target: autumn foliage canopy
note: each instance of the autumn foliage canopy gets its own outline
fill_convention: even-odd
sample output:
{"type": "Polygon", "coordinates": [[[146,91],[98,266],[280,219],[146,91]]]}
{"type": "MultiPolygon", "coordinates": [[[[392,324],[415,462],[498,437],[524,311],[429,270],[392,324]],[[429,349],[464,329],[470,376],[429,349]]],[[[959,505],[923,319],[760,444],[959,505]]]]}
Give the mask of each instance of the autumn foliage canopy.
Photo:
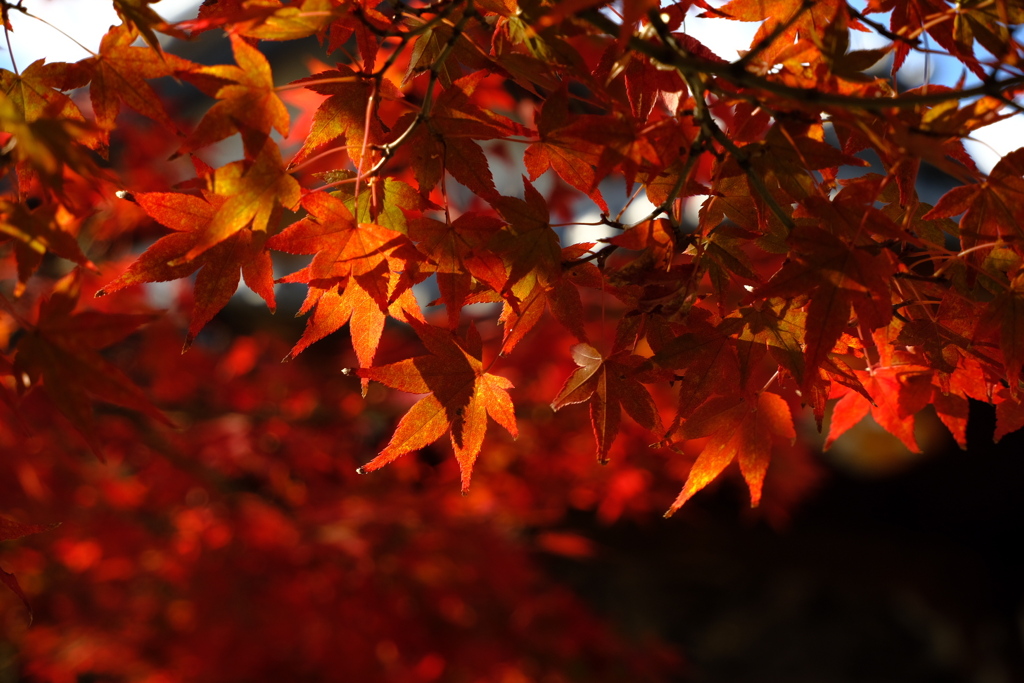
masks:
{"type": "MultiPolygon", "coordinates": [[[[535,570],[533,549],[584,557],[586,540],[554,529],[569,508],[596,511],[601,519],[676,512],[697,492],[736,469],[754,505],[779,518],[802,496],[817,431],[827,447],[868,416],[916,452],[915,422],[934,415],[964,447],[970,400],[995,405],[997,439],[1024,426],[1024,149],[1008,150],[986,176],[962,145],[977,129],[1018,114],[1024,52],[1012,35],[1024,12],[1016,2],[923,0],[544,1],[206,0],[193,19],[167,24],[147,0],[113,0],[121,21],[80,62],[19,64],[0,73],[0,516],[4,552],[5,628],[28,675],[59,682],[86,673],[129,680],[653,680],[676,665],[656,644],[622,644],[572,597],[535,570]],[[903,82],[903,66],[922,55],[956,60],[963,74],[954,85],[903,82]],[[758,32],[739,54],[715,54],[689,26],[699,18],[709,32],[752,22],[758,32]],[[954,185],[931,206],[918,196],[918,176],[924,166],[943,172],[954,185]],[[271,318],[250,308],[256,296],[271,313],[299,291],[295,306],[271,318]],[[35,608],[32,627],[15,593],[35,608]]],[[[30,2],[2,2],[4,21],[34,12],[30,2]]]]}

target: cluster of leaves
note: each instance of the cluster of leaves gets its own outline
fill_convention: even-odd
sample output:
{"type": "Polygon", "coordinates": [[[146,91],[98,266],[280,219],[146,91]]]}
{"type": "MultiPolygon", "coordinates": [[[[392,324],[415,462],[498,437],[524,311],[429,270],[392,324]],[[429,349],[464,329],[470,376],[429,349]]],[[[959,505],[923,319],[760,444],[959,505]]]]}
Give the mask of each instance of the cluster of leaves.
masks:
{"type": "MultiPolygon", "coordinates": [[[[623,463],[611,473],[627,484],[619,495],[599,496],[605,485],[586,453],[539,467],[537,486],[500,464],[515,460],[511,441],[484,465],[487,475],[467,498],[459,493],[457,467],[435,468],[427,460],[404,459],[393,477],[359,477],[355,471],[362,455],[400,411],[378,390],[363,398],[352,382],[338,373],[327,379],[315,364],[279,362],[289,346],[273,334],[239,335],[219,354],[199,345],[186,355],[177,354],[180,339],[171,321],[159,321],[142,331],[132,371],[179,426],[171,429],[129,412],[98,414],[93,433],[104,445],[105,463],[82,453],[79,437],[69,430],[46,429],[52,408],[37,394],[20,406],[25,425],[36,433],[30,440],[13,425],[0,424],[0,447],[4,452],[0,497],[17,502],[18,517],[64,520],[57,530],[0,520],[0,537],[6,540],[34,532],[2,560],[32,601],[35,619],[30,629],[14,598],[3,600],[2,631],[19,644],[22,677],[38,680],[236,681],[307,680],[339,681],[538,680],[659,680],[679,662],[665,646],[629,644],[618,637],[565,588],[552,581],[537,565],[537,553],[579,557],[592,551],[586,540],[557,527],[570,498],[604,498],[601,514],[608,519],[630,514],[646,498],[641,469],[623,463]]],[[[558,442],[557,425],[528,430],[524,423],[523,439],[558,442]]],[[[91,294],[97,283],[87,280],[82,286],[91,294]]]]}
{"type": "MultiPolygon", "coordinates": [[[[132,377],[126,339],[146,358],[167,345],[131,336],[156,318],[140,285],[188,279],[174,300],[188,311],[186,351],[244,283],[274,311],[277,283],[304,283],[306,326],[286,360],[347,326],[352,349],[329,362],[359,378],[363,396],[378,383],[423,397],[410,406],[377,456],[357,464],[368,473],[450,435],[464,493],[485,442],[508,445],[507,437],[488,435],[489,418],[515,438],[528,422],[571,424],[585,402],[601,462],[621,447],[624,411],[668,468],[686,479],[669,515],[736,461],[756,507],[771,463],[795,462],[808,447],[796,437],[802,415],[827,428],[826,447],[868,415],[916,452],[915,423],[929,405],[963,447],[970,399],[995,404],[998,437],[1024,426],[1020,377],[1024,360],[1024,149],[1008,152],[987,176],[978,170],[961,142],[978,128],[1017,114],[1022,52],[1012,33],[1024,16],[1015,3],[871,0],[860,10],[841,0],[733,0],[726,2],[448,0],[404,3],[367,0],[206,0],[194,19],[169,25],[143,0],[113,0],[123,23],[109,30],[94,55],[75,63],[44,63],[0,73],[0,229],[7,286],[0,295],[0,394],[9,450],[37,452],[55,436],[30,428],[35,410],[71,425],[97,455],[111,457],[102,425],[114,405],[146,416],[149,431],[170,428],[152,373],[132,377]],[[901,92],[896,76],[914,52],[937,53],[961,61],[967,74],[956,87],[926,85],[901,92]],[[281,84],[261,47],[317,38],[335,65],[314,62],[311,76],[281,84]],[[736,59],[714,54],[686,25],[698,15],[728,29],[732,21],[758,23],[753,43],[736,59]],[[162,45],[157,34],[183,39],[226,34],[234,63],[201,65],[162,45]],[[178,112],[158,86],[174,78],[214,101],[197,122],[178,112]],[[959,182],[933,206],[918,198],[916,180],[923,161],[959,182]],[[564,243],[585,204],[611,236],[564,243]],[[561,373],[542,404],[531,403],[539,368],[561,373]],[[875,34],[883,47],[851,50],[851,32],[875,34]],[[289,254],[311,257],[303,268],[274,278],[289,254]],[[98,272],[104,280],[89,303],[81,297],[82,281],[98,272]],[[605,196],[620,186],[629,199],[615,212],[605,196]],[[415,295],[432,287],[438,299],[422,308],[415,295]],[[225,141],[239,141],[239,159],[225,159],[225,141]],[[652,209],[635,216],[643,197],[652,209]],[[873,70],[890,58],[890,73],[873,70]]],[[[222,512],[243,528],[252,512],[242,503],[222,512]]],[[[143,429],[123,438],[161,453],[143,429]]],[[[4,521],[3,539],[38,529],[4,521]]],[[[23,6],[2,1],[4,23],[23,6]]]]}

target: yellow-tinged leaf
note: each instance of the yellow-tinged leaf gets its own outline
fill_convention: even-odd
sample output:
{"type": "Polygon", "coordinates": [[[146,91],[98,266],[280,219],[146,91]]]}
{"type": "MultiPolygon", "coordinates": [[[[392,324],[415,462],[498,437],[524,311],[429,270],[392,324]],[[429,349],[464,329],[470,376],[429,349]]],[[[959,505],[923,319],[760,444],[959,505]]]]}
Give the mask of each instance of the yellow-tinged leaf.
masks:
{"type": "Polygon", "coordinates": [[[237,65],[218,65],[193,69],[195,74],[215,77],[230,82],[219,89],[216,94],[218,101],[206,114],[179,150],[178,154],[184,154],[221,140],[235,133],[269,135],[273,129],[286,138],[289,130],[289,117],[286,106],[274,89],[272,74],[269,63],[258,49],[250,45],[241,37],[232,35],[231,42],[237,65]]]}
{"type": "Polygon", "coordinates": [[[220,169],[214,174],[213,189],[218,196],[226,197],[197,243],[179,262],[191,260],[250,224],[253,232],[266,233],[274,211],[280,206],[290,210],[297,210],[301,196],[301,188],[298,182],[285,171],[279,148],[269,137],[251,166],[239,175],[240,161],[220,169]]]}
{"type": "Polygon", "coordinates": [[[243,31],[244,36],[266,40],[295,40],[311,36],[326,28],[335,18],[332,3],[328,0],[305,0],[298,6],[283,6],[268,17],[259,22],[254,26],[243,31]]]}

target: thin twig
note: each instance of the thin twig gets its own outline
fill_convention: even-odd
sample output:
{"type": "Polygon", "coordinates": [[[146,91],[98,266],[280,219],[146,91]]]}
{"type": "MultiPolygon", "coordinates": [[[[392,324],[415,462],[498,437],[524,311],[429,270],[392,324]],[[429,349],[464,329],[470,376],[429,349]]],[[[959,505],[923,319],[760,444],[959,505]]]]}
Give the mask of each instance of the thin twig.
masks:
{"type": "MultiPolygon", "coordinates": [[[[867,97],[824,92],[817,89],[795,87],[737,68],[737,63],[720,63],[680,53],[668,46],[642,39],[634,35],[628,41],[629,48],[662,64],[673,67],[684,73],[718,77],[735,85],[759,90],[808,105],[812,104],[864,110],[908,109],[924,105],[932,105],[984,95],[996,96],[1005,90],[1024,84],[1024,75],[1014,77],[961,90],[927,94],[886,97],[867,97]]],[[[602,31],[618,36],[620,27],[598,11],[586,11],[577,15],[602,31]]]]}
{"type": "MultiPolygon", "coordinates": [[[[694,102],[694,115],[705,134],[717,142],[734,157],[747,176],[749,182],[776,216],[790,232],[794,226],[792,219],[783,209],[771,193],[760,176],[752,172],[747,154],[736,145],[715,122],[705,99],[705,93],[708,87],[704,78],[701,74],[679,69],[680,74],[691,91],[694,102]]],[[[660,39],[675,53],[687,58],[691,57],[678,42],[658,14],[652,11],[650,15],[650,20],[660,39]]],[[[681,178],[677,186],[686,180],[681,178]]]]}

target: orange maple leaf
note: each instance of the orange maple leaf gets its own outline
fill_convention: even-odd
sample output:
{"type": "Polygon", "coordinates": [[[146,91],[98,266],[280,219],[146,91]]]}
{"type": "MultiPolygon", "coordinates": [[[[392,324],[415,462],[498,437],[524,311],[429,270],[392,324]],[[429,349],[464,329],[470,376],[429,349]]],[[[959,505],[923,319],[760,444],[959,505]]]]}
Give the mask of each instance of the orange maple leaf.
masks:
{"type": "MultiPolygon", "coordinates": [[[[62,118],[86,124],[86,120],[73,100],[62,92],[88,85],[90,77],[87,70],[79,64],[52,63],[47,64],[41,59],[32,63],[18,75],[4,69],[0,70],[0,87],[28,124],[43,118],[62,118]]],[[[100,131],[82,129],[89,135],[78,138],[81,143],[92,149],[100,149],[106,144],[100,131]]]]}
{"type": "Polygon", "coordinates": [[[595,171],[602,152],[602,145],[567,134],[573,130],[570,125],[582,117],[570,117],[567,86],[563,85],[544,102],[537,120],[539,140],[528,147],[524,156],[524,162],[530,176],[530,180],[534,181],[550,168],[573,187],[589,196],[605,214],[609,211],[608,206],[597,186],[600,179],[595,171]]]}
{"type": "Polygon", "coordinates": [[[266,234],[271,226],[273,216],[280,206],[293,211],[298,207],[302,194],[300,184],[285,171],[279,147],[268,137],[251,165],[241,161],[231,163],[218,169],[213,175],[207,195],[212,200],[211,194],[223,200],[212,219],[207,225],[200,240],[182,257],[181,261],[194,259],[208,249],[223,241],[251,223],[252,232],[266,234]]]}
{"type": "Polygon", "coordinates": [[[505,301],[500,320],[504,327],[503,353],[509,353],[538,321],[548,305],[557,319],[581,341],[587,339],[583,323],[583,309],[579,293],[575,285],[563,276],[562,260],[571,261],[581,257],[593,244],[580,244],[561,249],[557,235],[550,226],[548,208],[543,197],[524,176],[525,199],[501,196],[491,200],[499,213],[509,224],[508,229],[497,233],[489,245],[493,252],[500,255],[509,271],[506,281],[500,292],[505,301]]]}
{"type": "MultiPolygon", "coordinates": [[[[862,326],[870,331],[886,325],[892,317],[890,296],[892,265],[885,255],[872,255],[868,249],[849,244],[823,229],[801,225],[791,233],[787,241],[793,250],[789,260],[766,284],[753,291],[757,298],[809,296],[804,339],[804,388],[808,389],[819,376],[818,369],[826,365],[834,346],[850,323],[851,310],[855,311],[862,326]]],[[[874,241],[866,240],[865,247],[875,245],[874,241]]]]}
{"type": "Polygon", "coordinates": [[[972,286],[983,265],[987,252],[976,247],[999,242],[1016,242],[1024,237],[1024,159],[1024,147],[1003,156],[983,182],[955,187],[941,197],[934,207],[922,216],[924,220],[962,215],[959,226],[959,235],[963,252],[962,258],[968,266],[967,281],[972,286]]]}
{"type": "Polygon", "coordinates": [[[171,132],[177,133],[177,127],[168,116],[158,96],[146,81],[190,70],[195,67],[193,63],[179,57],[132,45],[140,36],[123,25],[112,27],[101,41],[100,50],[97,55],[81,61],[80,65],[91,74],[89,93],[98,126],[105,132],[113,130],[120,105],[124,104],[156,122],[171,132]]]}
{"type": "Polygon", "coordinates": [[[153,30],[182,39],[186,38],[184,32],[169,24],[148,5],[160,0],[113,0],[114,9],[121,18],[125,25],[133,28],[158,55],[164,54],[153,30]]]}
{"type": "Polygon", "coordinates": [[[378,381],[390,387],[412,393],[430,393],[413,405],[399,423],[389,444],[373,459],[357,471],[364,473],[374,471],[392,462],[403,454],[423,448],[450,432],[453,448],[460,467],[462,492],[468,491],[474,463],[481,449],[487,426],[488,415],[504,428],[514,437],[518,436],[514,410],[508,391],[513,385],[507,378],[485,372],[481,360],[481,341],[474,327],[470,327],[466,340],[458,339],[446,330],[410,318],[410,322],[430,353],[387,365],[360,369],[355,372],[361,377],[378,381]]]}
{"type": "Polygon", "coordinates": [[[104,296],[133,285],[149,282],[161,282],[183,278],[200,269],[194,285],[195,302],[184,347],[186,351],[198,333],[228,302],[238,287],[240,272],[248,286],[265,300],[272,311],[275,307],[272,265],[269,253],[265,248],[265,233],[239,230],[193,257],[187,256],[209,241],[209,227],[228,200],[211,194],[214,205],[202,198],[180,193],[138,193],[134,198],[151,217],[175,232],[162,238],[152,245],[118,278],[97,292],[95,296],[104,296]]]}
{"type": "Polygon", "coordinates": [[[269,135],[272,129],[287,138],[289,127],[289,117],[285,104],[275,91],[270,65],[262,53],[239,36],[231,35],[231,42],[237,65],[217,65],[192,69],[190,73],[200,76],[210,76],[230,82],[217,90],[216,96],[219,101],[206,114],[179,150],[178,154],[184,154],[221,140],[235,133],[269,135]]]}
{"type": "Polygon", "coordinates": [[[420,311],[411,292],[412,280],[401,275],[408,258],[415,257],[415,250],[408,238],[397,231],[372,223],[357,223],[343,201],[325,192],[313,192],[302,198],[302,205],[311,215],[291,225],[268,241],[269,248],[296,254],[316,254],[309,266],[285,278],[282,282],[303,282],[310,285],[309,292],[299,314],[315,309],[303,335],[285,359],[294,358],[308,346],[351,321],[353,344],[362,368],[372,363],[388,315],[406,321],[408,311],[420,311]]]}
{"type": "Polygon", "coordinates": [[[710,399],[693,412],[681,429],[681,436],[686,439],[709,438],[691,469],[684,487],[665,515],[670,517],[692,496],[711,482],[734,460],[738,460],[741,471],[750,491],[752,508],[760,503],[762,485],[771,458],[772,436],[792,441],[796,435],[789,406],[781,396],[766,391],[757,395],[731,394],[710,399]]]}
{"type": "MultiPolygon", "coordinates": [[[[483,70],[458,79],[440,94],[422,125],[418,126],[408,142],[414,166],[414,170],[421,192],[426,193],[438,183],[446,172],[479,196],[489,200],[498,196],[486,156],[481,146],[472,140],[500,139],[512,135],[523,136],[532,135],[530,130],[506,117],[486,109],[473,101],[472,95],[488,73],[483,70]]],[[[414,115],[407,115],[397,123],[392,134],[396,137],[413,125],[414,115]]]]}

